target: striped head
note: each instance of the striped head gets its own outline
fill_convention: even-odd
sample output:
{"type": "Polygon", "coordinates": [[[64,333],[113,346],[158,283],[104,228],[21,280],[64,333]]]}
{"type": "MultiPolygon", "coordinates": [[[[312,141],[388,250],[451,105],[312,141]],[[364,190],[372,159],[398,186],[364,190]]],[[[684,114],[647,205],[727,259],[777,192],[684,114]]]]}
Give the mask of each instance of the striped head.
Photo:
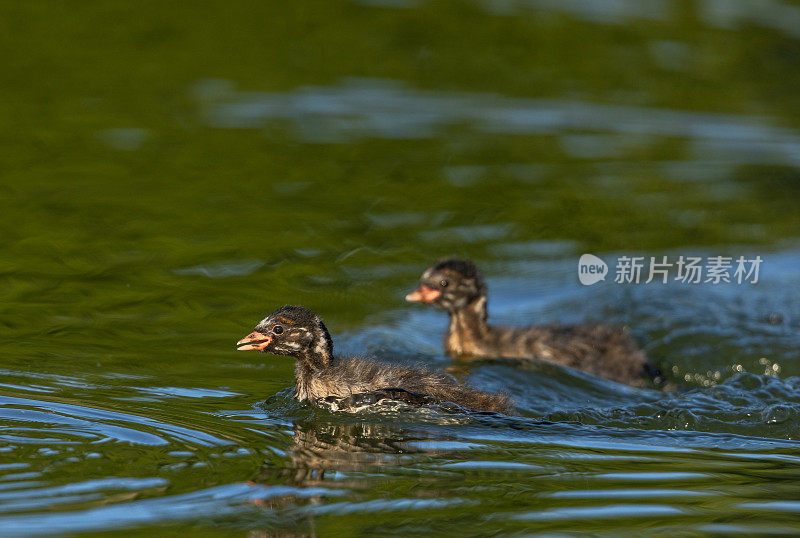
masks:
{"type": "Polygon", "coordinates": [[[253,332],[237,342],[238,350],[255,350],[270,354],[291,356],[310,363],[317,367],[323,367],[329,364],[333,351],[333,346],[331,337],[320,317],[310,310],[301,306],[291,306],[287,305],[280,308],[268,315],[257,324],[253,332]]]}
{"type": "Polygon", "coordinates": [[[486,287],[476,266],[469,260],[446,259],[439,262],[426,270],[420,278],[420,285],[412,292],[406,296],[406,301],[427,303],[451,311],[460,310],[476,300],[486,295],[486,287]]]}

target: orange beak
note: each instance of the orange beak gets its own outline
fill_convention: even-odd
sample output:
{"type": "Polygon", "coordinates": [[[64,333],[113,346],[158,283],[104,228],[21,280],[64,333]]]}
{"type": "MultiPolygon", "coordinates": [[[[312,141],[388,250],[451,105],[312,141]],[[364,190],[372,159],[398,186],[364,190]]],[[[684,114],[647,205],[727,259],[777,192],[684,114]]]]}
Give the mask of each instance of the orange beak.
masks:
{"type": "Polygon", "coordinates": [[[441,291],[429,287],[421,284],[419,287],[407,295],[405,299],[410,302],[415,302],[430,303],[441,297],[441,291]]]}
{"type": "Polygon", "coordinates": [[[238,350],[262,350],[270,344],[272,340],[272,337],[256,331],[254,331],[237,342],[238,350]]]}

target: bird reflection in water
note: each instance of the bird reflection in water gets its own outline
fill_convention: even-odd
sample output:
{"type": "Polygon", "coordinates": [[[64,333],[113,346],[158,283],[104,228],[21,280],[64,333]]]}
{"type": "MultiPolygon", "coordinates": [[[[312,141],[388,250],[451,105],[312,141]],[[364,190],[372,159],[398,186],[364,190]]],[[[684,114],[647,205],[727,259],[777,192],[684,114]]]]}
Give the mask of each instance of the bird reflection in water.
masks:
{"type": "MultiPolygon", "coordinates": [[[[371,481],[360,474],[378,467],[406,466],[417,458],[440,454],[445,451],[432,442],[434,435],[418,428],[411,430],[381,421],[354,422],[333,422],[314,420],[303,420],[295,423],[292,441],[286,452],[289,459],[285,464],[267,461],[250,483],[271,486],[280,485],[306,489],[323,488],[329,492],[333,490],[363,490],[371,487],[371,481]],[[358,473],[354,477],[347,473],[358,473]]],[[[315,510],[310,508],[336,498],[324,492],[319,495],[308,496],[288,495],[253,500],[253,504],[268,510],[280,511],[282,516],[289,516],[279,528],[248,533],[252,538],[271,536],[316,536],[315,510]]],[[[434,490],[420,490],[420,495],[435,496],[434,490]]]]}
{"type": "Polygon", "coordinates": [[[442,451],[419,446],[431,438],[420,431],[409,432],[394,425],[378,422],[307,422],[295,423],[292,443],[287,451],[291,459],[291,466],[281,467],[267,461],[253,480],[258,483],[283,484],[298,487],[329,487],[364,488],[364,480],[335,474],[366,470],[370,468],[404,464],[417,455],[431,455],[442,451]]]}

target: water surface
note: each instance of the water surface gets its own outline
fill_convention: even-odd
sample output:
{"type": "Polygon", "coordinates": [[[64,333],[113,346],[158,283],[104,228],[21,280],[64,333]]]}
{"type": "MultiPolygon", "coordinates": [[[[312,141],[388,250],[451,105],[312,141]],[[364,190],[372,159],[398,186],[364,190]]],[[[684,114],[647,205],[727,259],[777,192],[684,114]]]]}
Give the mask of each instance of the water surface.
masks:
{"type": "Polygon", "coordinates": [[[800,247],[797,205],[800,174],[800,5],[786,1],[605,1],[599,2],[402,0],[231,4],[223,10],[205,6],[111,3],[65,7],[54,2],[2,6],[3,73],[0,292],[0,527],[4,536],[62,534],[329,535],[542,533],[797,534],[800,508],[800,247]],[[402,301],[426,266],[445,255],[471,256],[488,276],[491,320],[506,324],[600,321],[625,325],[679,392],[632,389],[544,363],[488,361],[456,366],[441,350],[444,314],[402,301]],[[339,352],[448,369],[480,389],[509,392],[519,406],[519,417],[466,413],[444,408],[349,415],[311,408],[290,400],[294,364],[287,358],[236,352],[235,344],[265,314],[283,304],[304,304],[324,316],[339,352]],[[761,256],[764,260],[758,284],[578,284],[577,259],[587,251],[611,262],[620,256],[761,256]]]}

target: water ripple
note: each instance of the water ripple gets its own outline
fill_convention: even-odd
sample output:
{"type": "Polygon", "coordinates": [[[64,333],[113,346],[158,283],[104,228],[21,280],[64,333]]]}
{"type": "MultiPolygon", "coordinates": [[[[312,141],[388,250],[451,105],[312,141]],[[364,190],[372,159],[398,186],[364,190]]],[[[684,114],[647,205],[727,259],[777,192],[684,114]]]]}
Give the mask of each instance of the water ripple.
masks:
{"type": "MultiPolygon", "coordinates": [[[[771,164],[800,164],[800,131],[774,125],[779,121],[768,118],[694,112],[560,100],[511,98],[488,94],[425,91],[408,88],[398,81],[374,79],[345,79],[341,85],[332,87],[307,86],[288,93],[237,92],[229,86],[225,92],[216,92],[214,100],[203,100],[207,122],[218,128],[260,128],[282,120],[293,121],[297,137],[307,141],[337,143],[367,137],[398,139],[436,138],[445,127],[457,125],[472,125],[474,129],[489,133],[529,135],[565,135],[568,142],[571,132],[595,131],[637,136],[678,137],[692,141],[695,153],[707,159],[714,155],[724,156],[726,163],[771,164]]],[[[202,81],[198,87],[215,82],[202,81]]]]}
{"type": "Polygon", "coordinates": [[[97,531],[112,528],[122,528],[142,524],[149,524],[196,518],[198,514],[208,514],[217,517],[233,513],[250,510],[254,503],[280,497],[296,497],[300,498],[341,495],[343,491],[320,488],[297,488],[281,486],[268,487],[243,483],[236,483],[196,491],[189,493],[111,505],[85,510],[0,517],[0,523],[4,536],[47,535],[97,531]]]}
{"type": "Polygon", "coordinates": [[[199,446],[214,446],[231,444],[231,442],[204,432],[185,427],[167,423],[143,416],[57,402],[47,402],[0,395],[0,418],[21,424],[17,426],[4,425],[0,430],[0,440],[15,443],[61,444],[78,442],[71,437],[79,437],[84,443],[88,437],[96,443],[112,441],[146,445],[168,445],[173,440],[185,441],[199,446]],[[39,433],[43,431],[61,433],[64,437],[44,439],[38,436],[24,437],[14,433],[28,431],[39,433]],[[21,425],[26,424],[35,424],[37,428],[32,430],[21,425]],[[156,433],[144,432],[142,428],[152,429],[156,433]],[[42,430],[37,429],[45,424],[49,426],[42,430]],[[126,423],[133,424],[133,427],[121,426],[126,423]],[[53,424],[64,426],[54,428],[53,424]]]}

